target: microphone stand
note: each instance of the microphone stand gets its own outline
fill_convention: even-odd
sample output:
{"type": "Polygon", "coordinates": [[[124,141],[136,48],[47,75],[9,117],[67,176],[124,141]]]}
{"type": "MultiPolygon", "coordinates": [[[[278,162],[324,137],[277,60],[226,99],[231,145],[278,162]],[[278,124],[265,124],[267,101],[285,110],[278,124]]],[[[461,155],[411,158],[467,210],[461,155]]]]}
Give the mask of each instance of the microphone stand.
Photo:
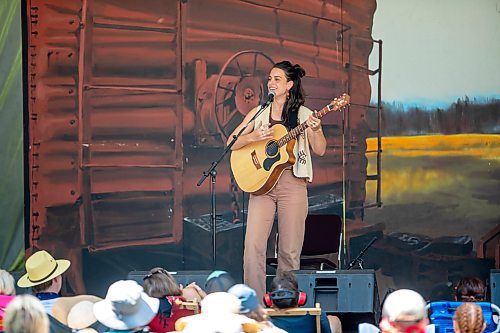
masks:
{"type": "Polygon", "coordinates": [[[377,239],[377,237],[374,237],[360,252],[357,257],[350,262],[348,266],[347,270],[351,269],[356,263],[357,262],[359,262],[360,268],[363,269],[362,264],[362,257],[365,253],[373,244],[377,239]]]}
{"type": "Polygon", "coordinates": [[[342,114],[342,171],[342,224],[340,238],[338,256],[338,262],[340,270],[345,268],[347,263],[347,255],[346,232],[346,198],[347,200],[346,191],[346,174],[345,170],[347,162],[346,159],[345,144],[346,146],[346,112],[343,111],[342,114]]]}
{"type": "Polygon", "coordinates": [[[217,160],[212,162],[210,167],[205,171],[203,171],[202,175],[198,182],[197,181],[197,186],[201,186],[201,185],[209,175],[211,178],[210,188],[211,204],[211,211],[210,215],[212,236],[212,267],[214,271],[216,268],[216,221],[217,217],[216,212],[216,185],[217,167],[224,157],[230,151],[232,147],[251,122],[255,120],[263,111],[265,109],[271,104],[274,99],[275,93],[273,91],[268,94],[268,99],[265,103],[261,105],[259,109],[256,113],[244,127],[236,134],[228,145],[224,150],[217,160]]]}

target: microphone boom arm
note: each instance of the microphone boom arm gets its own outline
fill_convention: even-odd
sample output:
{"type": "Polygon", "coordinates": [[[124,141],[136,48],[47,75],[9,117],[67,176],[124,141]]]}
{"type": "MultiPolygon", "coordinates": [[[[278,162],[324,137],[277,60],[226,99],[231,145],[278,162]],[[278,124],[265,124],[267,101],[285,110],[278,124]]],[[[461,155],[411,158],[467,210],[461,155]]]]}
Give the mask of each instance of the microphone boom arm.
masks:
{"type": "Polygon", "coordinates": [[[356,263],[356,262],[360,261],[362,257],[365,253],[373,244],[378,238],[375,235],[370,241],[360,252],[355,259],[352,260],[349,264],[347,270],[351,269],[356,263]]]}

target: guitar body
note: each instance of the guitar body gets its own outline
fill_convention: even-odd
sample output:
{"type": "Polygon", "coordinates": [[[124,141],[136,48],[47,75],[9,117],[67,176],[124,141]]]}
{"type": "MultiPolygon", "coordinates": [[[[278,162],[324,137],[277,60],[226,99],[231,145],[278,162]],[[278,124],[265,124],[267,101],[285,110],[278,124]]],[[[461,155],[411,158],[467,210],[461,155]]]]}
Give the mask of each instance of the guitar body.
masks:
{"type": "MultiPolygon", "coordinates": [[[[288,132],[285,126],[278,124],[273,127],[273,138],[269,140],[264,140],[249,144],[239,149],[232,152],[230,160],[231,168],[235,179],[238,185],[243,191],[257,195],[264,194],[268,192],[274,187],[286,167],[291,166],[295,163],[295,157],[293,151],[297,137],[306,131],[309,125],[305,121],[288,132]]],[[[350,96],[344,93],[342,96],[333,100],[326,106],[319,111],[315,111],[314,114],[319,119],[329,112],[341,110],[350,103],[350,96]]]]}
{"type": "Polygon", "coordinates": [[[275,185],[285,168],[295,163],[295,158],[293,151],[295,144],[295,140],[291,140],[280,148],[275,142],[288,133],[285,126],[278,124],[273,126],[273,139],[259,141],[247,145],[231,153],[230,162],[234,177],[238,185],[243,191],[257,195],[265,194],[271,190],[275,185]]]}

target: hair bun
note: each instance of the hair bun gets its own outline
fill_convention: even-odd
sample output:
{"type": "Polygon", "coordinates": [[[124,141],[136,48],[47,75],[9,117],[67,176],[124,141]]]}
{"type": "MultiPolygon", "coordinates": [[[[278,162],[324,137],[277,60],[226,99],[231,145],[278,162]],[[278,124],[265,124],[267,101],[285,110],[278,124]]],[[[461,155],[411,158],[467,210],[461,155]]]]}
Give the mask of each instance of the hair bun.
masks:
{"type": "Polygon", "coordinates": [[[299,76],[301,78],[305,76],[306,72],[305,71],[299,64],[295,64],[293,67],[294,70],[298,77],[299,76]]]}

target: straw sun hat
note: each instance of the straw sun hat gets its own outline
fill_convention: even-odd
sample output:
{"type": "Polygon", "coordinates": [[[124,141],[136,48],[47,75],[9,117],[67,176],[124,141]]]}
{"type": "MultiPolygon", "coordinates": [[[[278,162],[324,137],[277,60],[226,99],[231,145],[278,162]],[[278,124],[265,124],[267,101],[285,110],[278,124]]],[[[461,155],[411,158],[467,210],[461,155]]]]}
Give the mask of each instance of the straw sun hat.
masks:
{"type": "Polygon", "coordinates": [[[22,288],[32,287],[48,281],[64,273],[70,267],[70,261],[63,259],[55,260],[49,253],[44,250],[42,250],[35,253],[28,258],[25,265],[26,271],[27,273],[18,280],[17,285],[22,288]]]}
{"type": "Polygon", "coordinates": [[[93,304],[102,300],[102,298],[91,295],[76,295],[78,296],[62,297],[58,298],[55,302],[52,309],[52,316],[65,325],[75,329],[81,329],[86,328],[94,324],[97,320],[93,313],[93,304]]]}

